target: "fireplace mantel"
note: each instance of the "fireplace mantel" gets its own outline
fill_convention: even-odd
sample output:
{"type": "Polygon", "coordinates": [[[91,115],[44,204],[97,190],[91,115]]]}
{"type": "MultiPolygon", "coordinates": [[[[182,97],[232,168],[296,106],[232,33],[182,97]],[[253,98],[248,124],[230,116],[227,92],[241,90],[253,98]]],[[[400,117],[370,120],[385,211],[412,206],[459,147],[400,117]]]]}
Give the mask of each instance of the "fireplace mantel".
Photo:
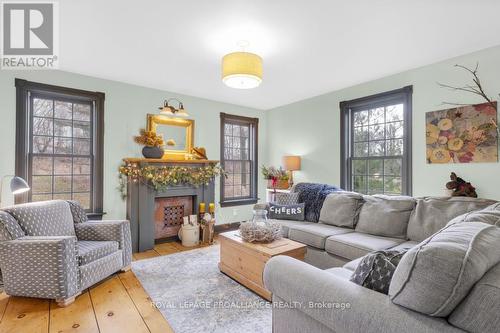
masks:
{"type": "MultiPolygon", "coordinates": [[[[128,182],[127,187],[127,219],[130,220],[133,252],[141,252],[153,249],[155,242],[155,219],[154,221],[155,201],[158,198],[163,198],[189,196],[193,196],[193,206],[194,214],[198,214],[198,209],[199,203],[204,202],[207,204],[215,202],[215,186],[213,181],[207,185],[196,186],[185,184],[167,187],[166,189],[159,191],[141,182],[128,182]]],[[[215,164],[219,162],[215,160],[176,160],[133,158],[123,158],[124,163],[135,163],[139,166],[155,165],[160,166],[175,166],[198,167],[205,165],[215,164]]]]}
{"type": "Polygon", "coordinates": [[[173,164],[177,165],[180,164],[187,165],[191,164],[195,165],[204,164],[215,164],[220,162],[217,160],[177,160],[159,159],[137,158],[124,158],[123,161],[125,162],[132,163],[145,164],[143,163],[150,164],[173,164]]]}

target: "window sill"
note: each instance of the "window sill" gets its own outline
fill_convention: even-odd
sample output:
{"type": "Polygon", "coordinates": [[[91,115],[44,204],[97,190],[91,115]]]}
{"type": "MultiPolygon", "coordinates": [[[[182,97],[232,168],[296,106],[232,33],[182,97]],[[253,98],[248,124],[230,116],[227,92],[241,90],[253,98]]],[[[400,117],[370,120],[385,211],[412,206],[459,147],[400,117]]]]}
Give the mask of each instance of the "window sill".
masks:
{"type": "Polygon", "coordinates": [[[106,212],[88,212],[86,214],[89,220],[102,220],[103,216],[104,214],[105,216],[106,212]]]}
{"type": "Polygon", "coordinates": [[[258,198],[247,198],[249,199],[233,200],[221,202],[220,201],[220,206],[223,207],[239,206],[244,205],[256,204],[258,202],[258,198]]]}

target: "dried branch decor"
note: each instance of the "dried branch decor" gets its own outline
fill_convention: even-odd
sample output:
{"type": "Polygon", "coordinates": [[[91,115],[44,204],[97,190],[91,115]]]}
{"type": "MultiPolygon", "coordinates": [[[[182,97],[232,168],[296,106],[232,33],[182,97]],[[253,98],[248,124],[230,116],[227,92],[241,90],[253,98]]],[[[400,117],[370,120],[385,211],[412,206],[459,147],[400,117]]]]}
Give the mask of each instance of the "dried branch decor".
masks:
{"type": "MultiPolygon", "coordinates": [[[[497,110],[497,105],[485,92],[478,74],[479,64],[480,63],[476,63],[475,69],[471,69],[467,67],[462,65],[456,64],[455,67],[462,69],[468,72],[472,77],[473,84],[468,84],[464,86],[460,87],[452,86],[447,84],[439,83],[438,81],[438,85],[444,88],[450,89],[454,91],[461,92],[465,92],[473,94],[479,96],[485,100],[491,107],[497,110]]],[[[459,103],[443,102],[443,104],[453,105],[458,106],[471,105],[469,104],[459,103]]],[[[491,123],[498,129],[497,120],[492,118],[491,123]]]]}

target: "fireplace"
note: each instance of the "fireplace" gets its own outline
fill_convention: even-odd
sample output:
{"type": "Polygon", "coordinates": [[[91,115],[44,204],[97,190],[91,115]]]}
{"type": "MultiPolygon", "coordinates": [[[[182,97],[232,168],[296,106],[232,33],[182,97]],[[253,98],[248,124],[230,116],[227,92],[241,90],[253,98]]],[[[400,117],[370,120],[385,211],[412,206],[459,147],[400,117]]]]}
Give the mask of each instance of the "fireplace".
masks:
{"type": "Polygon", "coordinates": [[[160,197],[155,199],[155,212],[154,216],[155,224],[155,240],[159,240],[175,236],[177,236],[179,230],[183,222],[183,217],[185,216],[192,215],[194,211],[193,206],[193,202],[196,199],[192,196],[180,196],[176,197],[170,197],[164,198],[160,197]]]}
{"type": "MultiPolygon", "coordinates": [[[[182,223],[182,217],[187,215],[198,214],[199,203],[203,202],[207,204],[215,202],[215,187],[214,182],[199,186],[194,186],[186,184],[173,186],[157,191],[149,185],[140,182],[128,182],[127,187],[127,219],[130,220],[132,244],[133,252],[141,252],[153,249],[156,240],[171,237],[176,237],[182,223]]],[[[128,158],[123,161],[139,164],[140,167],[148,165],[165,166],[202,167],[219,161],[201,160],[175,161],[171,160],[128,158]]]]}

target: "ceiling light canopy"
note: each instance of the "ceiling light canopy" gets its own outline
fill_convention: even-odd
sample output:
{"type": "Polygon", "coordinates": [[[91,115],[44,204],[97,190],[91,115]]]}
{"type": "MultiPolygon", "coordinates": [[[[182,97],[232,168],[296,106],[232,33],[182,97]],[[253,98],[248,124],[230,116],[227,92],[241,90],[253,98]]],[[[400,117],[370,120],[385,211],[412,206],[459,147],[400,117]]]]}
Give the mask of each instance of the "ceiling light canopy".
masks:
{"type": "Polygon", "coordinates": [[[262,81],[263,66],[262,65],[263,62],[261,57],[256,54],[247,52],[233,52],[224,56],[222,60],[222,80],[228,87],[239,89],[250,89],[258,87],[262,81]]]}

